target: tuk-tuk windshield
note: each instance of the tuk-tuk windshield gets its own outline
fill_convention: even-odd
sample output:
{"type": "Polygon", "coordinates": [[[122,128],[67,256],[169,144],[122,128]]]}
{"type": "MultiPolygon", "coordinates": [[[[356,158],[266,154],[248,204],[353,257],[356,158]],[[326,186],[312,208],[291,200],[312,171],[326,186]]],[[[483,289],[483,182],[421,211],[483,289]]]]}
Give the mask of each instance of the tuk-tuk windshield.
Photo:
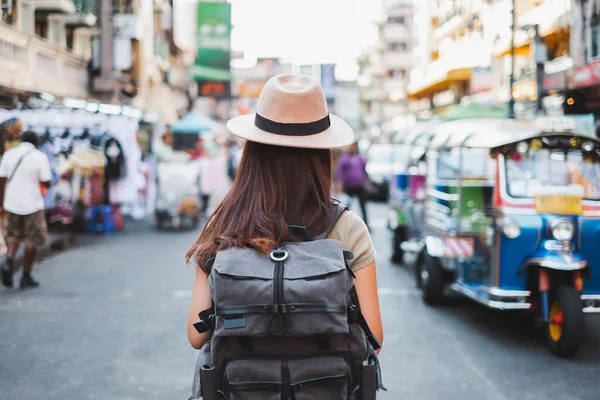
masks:
{"type": "Polygon", "coordinates": [[[600,160],[596,157],[584,157],[581,151],[573,151],[541,149],[524,154],[516,152],[508,156],[506,161],[507,179],[507,187],[509,195],[513,197],[531,198],[537,195],[552,194],[569,194],[578,195],[587,199],[600,200],[600,160]]]}
{"type": "Polygon", "coordinates": [[[368,161],[371,165],[387,165],[392,173],[401,173],[406,172],[410,158],[410,146],[404,145],[389,145],[377,144],[371,146],[368,151],[367,157],[368,161]]]}
{"type": "Polygon", "coordinates": [[[489,180],[494,179],[495,170],[493,161],[489,154],[489,150],[473,148],[462,148],[457,147],[440,151],[439,155],[438,172],[439,179],[454,179],[461,178],[466,179],[489,180]]]}

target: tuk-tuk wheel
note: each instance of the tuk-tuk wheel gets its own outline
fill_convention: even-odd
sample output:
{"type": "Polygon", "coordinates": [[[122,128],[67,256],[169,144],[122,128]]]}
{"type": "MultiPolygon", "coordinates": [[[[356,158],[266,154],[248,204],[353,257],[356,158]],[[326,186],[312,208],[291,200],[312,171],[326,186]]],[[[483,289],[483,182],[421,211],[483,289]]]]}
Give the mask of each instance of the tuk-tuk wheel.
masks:
{"type": "Polygon", "coordinates": [[[155,222],[156,229],[159,231],[163,231],[166,229],[164,221],[161,219],[157,218],[155,222]]]}
{"type": "Polygon", "coordinates": [[[549,317],[550,321],[546,326],[546,334],[548,346],[553,353],[561,357],[573,357],[577,352],[583,340],[584,328],[584,316],[580,294],[573,288],[569,286],[563,285],[556,289],[550,303],[549,317]]]}
{"type": "Polygon", "coordinates": [[[442,302],[445,283],[444,272],[441,266],[439,258],[433,257],[424,250],[423,257],[423,262],[420,268],[421,274],[421,282],[422,296],[425,303],[430,304],[438,304],[442,302]]]}
{"type": "Polygon", "coordinates": [[[392,255],[391,260],[393,264],[402,264],[403,260],[404,254],[403,250],[399,248],[395,248],[393,251],[392,255]]]}
{"type": "Polygon", "coordinates": [[[393,251],[392,253],[391,262],[395,264],[402,264],[404,260],[404,252],[401,247],[402,243],[406,241],[408,236],[407,232],[405,227],[399,227],[394,230],[392,241],[392,247],[393,251]]]}
{"type": "Polygon", "coordinates": [[[197,216],[192,219],[192,227],[190,227],[194,230],[197,230],[200,226],[200,224],[201,220],[199,216],[197,216]]]}
{"type": "Polygon", "coordinates": [[[424,253],[426,252],[422,251],[424,252],[419,253],[416,258],[413,267],[415,280],[415,284],[418,289],[422,288],[422,272],[424,260],[424,253]]]}

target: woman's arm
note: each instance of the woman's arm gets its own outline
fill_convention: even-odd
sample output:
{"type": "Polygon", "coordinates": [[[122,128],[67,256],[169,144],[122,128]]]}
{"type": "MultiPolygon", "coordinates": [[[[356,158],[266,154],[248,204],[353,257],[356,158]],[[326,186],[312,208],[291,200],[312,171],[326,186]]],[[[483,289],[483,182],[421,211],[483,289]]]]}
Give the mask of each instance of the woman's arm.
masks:
{"type": "Polygon", "coordinates": [[[212,301],[210,295],[208,277],[200,268],[196,268],[196,275],[191,304],[188,317],[187,326],[188,338],[193,348],[200,349],[210,338],[211,332],[200,334],[192,324],[198,320],[198,314],[203,311],[212,307],[212,301]]]}
{"type": "Polygon", "coordinates": [[[382,344],[384,338],[380,310],[377,286],[376,264],[374,260],[373,262],[355,272],[355,284],[363,316],[366,320],[372,332],[382,344]]]}

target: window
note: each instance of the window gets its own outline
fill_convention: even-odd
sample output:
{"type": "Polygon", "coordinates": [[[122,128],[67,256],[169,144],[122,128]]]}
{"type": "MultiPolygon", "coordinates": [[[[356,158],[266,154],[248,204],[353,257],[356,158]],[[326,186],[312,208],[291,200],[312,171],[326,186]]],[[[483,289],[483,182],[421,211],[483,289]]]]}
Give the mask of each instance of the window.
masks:
{"type": "Polygon", "coordinates": [[[591,37],[590,44],[590,49],[589,54],[590,58],[596,58],[600,57],[600,15],[594,6],[594,11],[590,20],[590,33],[591,37]]]}
{"type": "Polygon", "coordinates": [[[406,71],[403,69],[392,69],[388,70],[388,77],[393,78],[403,78],[405,77],[406,71]]]}
{"type": "Polygon", "coordinates": [[[35,22],[35,33],[36,35],[41,37],[46,38],[48,37],[48,25],[47,20],[41,20],[35,22]]]}
{"type": "Polygon", "coordinates": [[[399,42],[393,42],[389,43],[388,48],[391,51],[407,51],[408,49],[407,43],[403,41],[399,42]]]}
{"type": "Polygon", "coordinates": [[[540,149],[523,155],[516,153],[506,160],[507,184],[509,194],[514,197],[534,197],[538,195],[558,193],[579,195],[587,199],[600,200],[600,162],[598,158],[587,159],[579,152],[551,151],[547,149],[540,149]]]}
{"type": "Polygon", "coordinates": [[[388,19],[388,24],[404,25],[406,24],[406,20],[405,16],[389,16],[388,19]]]}
{"type": "Polygon", "coordinates": [[[76,28],[73,26],[68,26],[65,28],[66,34],[66,45],[68,50],[74,51],[75,33],[76,28]]]}
{"type": "Polygon", "coordinates": [[[15,24],[17,19],[17,0],[0,0],[0,7],[2,8],[1,12],[2,16],[2,21],[10,25],[15,24]]]}
{"type": "Polygon", "coordinates": [[[489,155],[489,151],[484,149],[478,149],[462,148],[462,172],[460,167],[461,157],[461,148],[452,148],[454,149],[441,151],[439,155],[438,166],[438,175],[439,179],[456,179],[460,174],[463,178],[470,179],[493,179],[495,172],[495,165],[493,160],[489,155]]]}

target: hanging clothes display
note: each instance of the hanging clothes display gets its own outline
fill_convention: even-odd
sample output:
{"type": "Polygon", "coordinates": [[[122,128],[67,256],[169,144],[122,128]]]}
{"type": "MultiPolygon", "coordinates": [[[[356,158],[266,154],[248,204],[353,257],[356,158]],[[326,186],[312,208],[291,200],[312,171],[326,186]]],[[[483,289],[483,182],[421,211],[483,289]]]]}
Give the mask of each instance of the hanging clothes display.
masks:
{"type": "MultiPolygon", "coordinates": [[[[149,171],[154,170],[153,159],[142,161],[142,153],[138,139],[139,126],[143,113],[136,117],[129,115],[115,115],[99,112],[91,112],[89,107],[81,108],[67,108],[57,103],[46,109],[26,110],[10,110],[0,109],[0,156],[3,152],[3,147],[10,148],[13,144],[18,144],[21,133],[30,130],[38,134],[41,144],[39,148],[48,157],[53,173],[52,185],[45,198],[45,204],[49,217],[49,222],[67,225],[72,224],[76,214],[85,215],[86,208],[103,205],[111,205],[123,210],[125,215],[140,218],[149,214],[153,214],[154,210],[148,210],[148,199],[155,183],[149,176],[149,171]]],[[[150,143],[153,139],[152,135],[145,140],[150,143]]],[[[153,133],[155,129],[149,129],[145,129],[153,133]]],[[[157,122],[150,122],[151,127],[157,122]]],[[[148,151],[146,142],[144,149],[148,151]]]]}

